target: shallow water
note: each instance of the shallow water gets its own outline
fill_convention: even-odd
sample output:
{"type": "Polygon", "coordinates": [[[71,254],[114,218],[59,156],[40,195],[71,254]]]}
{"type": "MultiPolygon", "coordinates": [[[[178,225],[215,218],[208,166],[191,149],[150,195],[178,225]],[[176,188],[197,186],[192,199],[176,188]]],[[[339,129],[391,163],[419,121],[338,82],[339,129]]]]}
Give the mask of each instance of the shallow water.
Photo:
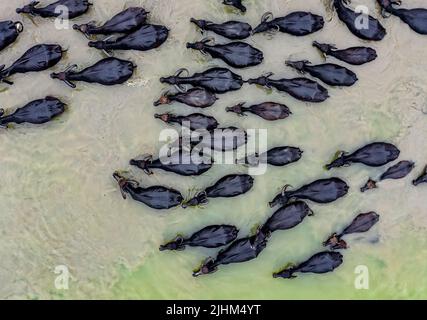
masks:
{"type": "MultiPolygon", "coordinates": [[[[269,147],[285,145],[298,146],[304,150],[303,160],[283,168],[269,168],[265,175],[257,176],[253,190],[238,198],[212,201],[205,209],[176,209],[162,214],[130,200],[124,201],[110,174],[117,169],[126,169],[145,184],[166,184],[185,191],[206,186],[228,173],[245,172],[245,167],[217,166],[200,178],[187,178],[159,172],[150,177],[127,165],[130,158],[146,153],[156,154],[162,144],[157,140],[165,125],[152,117],[159,111],[190,113],[195,110],[180,105],[155,108],[151,105],[165,88],[157,79],[172,74],[180,67],[187,67],[192,72],[223,64],[186,49],[184,43],[202,38],[199,31],[189,21],[190,17],[224,21],[228,19],[245,20],[255,26],[264,12],[271,11],[277,16],[296,10],[308,10],[326,17],[328,21],[323,31],[300,39],[284,34],[254,36],[247,41],[265,52],[265,62],[260,66],[237,72],[246,78],[273,70],[277,76],[297,76],[296,72],[284,66],[284,61],[289,58],[322,62],[323,57],[310,45],[313,40],[335,43],[339,48],[363,44],[318,0],[246,0],[248,11],[244,16],[222,5],[216,0],[156,0],[136,1],[92,0],[95,4],[90,13],[72,22],[103,21],[130,5],[143,5],[150,13],[150,22],[167,25],[171,30],[170,38],[161,48],[148,52],[121,52],[116,55],[139,64],[136,74],[126,86],[105,87],[79,83],[77,91],[49,78],[50,71],[14,76],[15,85],[0,93],[0,103],[5,108],[14,108],[47,95],[54,95],[68,103],[68,112],[56,121],[42,127],[22,126],[0,132],[0,257],[0,298],[145,298],[252,298],[256,299],[343,298],[426,298],[427,260],[427,208],[426,187],[413,188],[410,181],[420,173],[427,162],[427,151],[423,149],[427,135],[427,117],[421,111],[426,109],[427,97],[425,52],[427,37],[416,34],[396,18],[380,19],[389,32],[383,42],[367,44],[378,50],[379,58],[370,64],[351,68],[358,73],[359,81],[353,88],[330,89],[331,98],[325,103],[314,105],[299,102],[284,94],[247,85],[238,92],[222,95],[216,105],[205,112],[217,118],[223,126],[233,125],[244,128],[267,128],[269,147]],[[266,205],[285,183],[297,186],[328,176],[338,176],[349,182],[351,189],[348,196],[330,205],[309,204],[316,214],[294,229],[274,234],[266,250],[254,261],[238,265],[221,266],[217,273],[195,279],[190,274],[206,256],[215,255],[215,250],[189,249],[184,252],[158,252],[158,246],[178,233],[188,234],[210,224],[230,223],[239,227],[242,237],[274,212],[266,205]],[[376,140],[394,142],[401,150],[401,160],[413,160],[418,165],[411,175],[403,180],[381,182],[380,189],[364,194],[358,191],[369,176],[377,177],[383,169],[372,169],[356,165],[327,172],[322,168],[337,150],[349,150],[376,140]],[[292,281],[272,278],[270,274],[290,262],[300,262],[322,249],[321,243],[329,234],[342,228],[357,214],[373,210],[381,214],[380,223],[367,233],[347,238],[351,248],[344,253],[344,264],[333,273],[322,275],[300,275],[292,281]],[[293,115],[286,120],[268,123],[254,116],[240,118],[224,111],[225,107],[240,102],[258,103],[266,100],[281,102],[291,107],[293,115]],[[72,273],[68,291],[55,289],[55,267],[59,265],[66,265],[72,273]],[[368,266],[370,279],[368,291],[355,289],[355,268],[360,265],[368,266]]],[[[72,30],[56,30],[52,20],[24,17],[25,31],[16,43],[0,54],[0,64],[14,60],[33,44],[56,42],[69,49],[66,58],[51,71],[58,71],[73,63],[85,67],[104,57],[101,52],[87,47],[85,37],[72,30]]],[[[27,0],[1,1],[0,20],[20,18],[13,12],[27,0]]],[[[364,4],[369,6],[373,15],[380,16],[373,1],[353,1],[353,5],[364,4]]],[[[425,0],[408,1],[410,7],[425,6],[425,0]]]]}

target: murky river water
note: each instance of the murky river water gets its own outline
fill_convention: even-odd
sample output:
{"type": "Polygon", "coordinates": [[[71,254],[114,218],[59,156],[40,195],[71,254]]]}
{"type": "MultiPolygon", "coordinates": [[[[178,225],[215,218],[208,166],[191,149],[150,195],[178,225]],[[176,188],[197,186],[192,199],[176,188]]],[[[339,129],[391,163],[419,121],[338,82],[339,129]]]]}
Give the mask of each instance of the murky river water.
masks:
{"type": "MultiPolygon", "coordinates": [[[[90,13],[72,22],[103,21],[128,6],[141,5],[151,12],[150,22],[164,24],[171,29],[170,39],[159,49],[148,52],[121,52],[116,55],[138,63],[136,75],[127,85],[111,87],[81,84],[73,90],[49,78],[49,72],[15,76],[15,85],[0,93],[0,105],[6,108],[14,108],[47,95],[54,95],[69,103],[68,113],[44,127],[22,126],[0,132],[0,298],[49,298],[222,298],[287,299],[310,298],[334,299],[351,298],[427,298],[427,187],[411,187],[411,179],[420,173],[427,162],[427,117],[420,111],[427,108],[427,37],[416,34],[396,18],[381,19],[389,34],[382,42],[368,44],[377,50],[379,58],[371,64],[351,68],[358,74],[359,82],[352,88],[330,89],[331,99],[319,105],[307,105],[275,91],[271,92],[252,86],[221,96],[217,104],[205,112],[216,117],[222,125],[268,129],[268,146],[296,145],[304,150],[303,160],[284,168],[269,168],[265,175],[257,176],[253,190],[238,198],[212,201],[205,209],[176,209],[162,214],[130,200],[124,201],[110,174],[117,169],[129,169],[133,175],[147,185],[162,184],[185,190],[207,186],[227,173],[245,172],[246,168],[222,165],[197,178],[187,178],[159,172],[149,177],[127,165],[130,158],[145,153],[156,153],[162,144],[157,140],[164,124],[152,118],[157,111],[152,104],[165,88],[158,80],[161,76],[172,74],[180,67],[187,67],[193,72],[221,64],[185,48],[185,42],[200,39],[202,34],[189,22],[190,17],[223,21],[236,18],[256,25],[264,12],[271,11],[277,16],[298,9],[324,15],[328,21],[323,31],[301,38],[283,34],[255,36],[247,40],[265,53],[265,62],[260,66],[237,72],[246,78],[273,70],[278,76],[296,76],[296,72],[284,66],[284,59],[293,58],[321,62],[323,58],[311,45],[312,40],[334,43],[341,48],[363,44],[318,0],[246,0],[248,12],[243,16],[213,0],[153,0],[137,1],[93,0],[95,4],[90,13]],[[215,250],[191,249],[184,252],[158,252],[158,245],[180,233],[188,234],[210,224],[230,223],[239,227],[242,237],[274,212],[266,205],[285,183],[296,186],[335,174],[349,182],[351,189],[348,196],[330,205],[310,205],[316,214],[294,229],[274,234],[266,250],[255,260],[245,264],[225,266],[213,275],[193,279],[191,272],[206,256],[215,255],[215,250]],[[359,188],[369,176],[375,177],[382,171],[356,165],[327,173],[322,167],[338,149],[349,150],[375,140],[391,141],[400,147],[402,160],[413,160],[418,164],[411,176],[403,180],[383,182],[378,190],[361,195],[359,188]],[[272,278],[270,274],[290,262],[298,262],[323,249],[321,243],[330,233],[340,229],[357,214],[373,210],[381,214],[381,221],[369,233],[349,238],[350,249],[344,253],[344,263],[336,272],[324,275],[303,275],[291,281],[272,278]],[[268,100],[286,103],[294,114],[286,120],[268,123],[254,116],[239,118],[224,111],[225,107],[240,102],[259,103],[268,100]],[[68,266],[72,277],[67,291],[54,289],[55,269],[58,264],[68,266]],[[369,290],[355,289],[355,267],[366,265],[369,271],[369,290]]],[[[35,43],[58,43],[69,49],[65,59],[52,70],[59,70],[73,63],[86,67],[103,57],[102,53],[86,46],[87,40],[74,30],[57,30],[51,20],[22,18],[26,29],[17,42],[1,53],[0,64],[8,64],[35,43]]],[[[28,1],[22,0],[0,2],[0,18],[17,20],[15,9],[28,1]]],[[[369,6],[373,15],[380,16],[373,0],[353,1],[353,5],[362,4],[369,6]]],[[[193,110],[180,105],[160,109],[188,114],[193,110]]],[[[405,1],[411,7],[427,5],[423,0],[405,1]]]]}

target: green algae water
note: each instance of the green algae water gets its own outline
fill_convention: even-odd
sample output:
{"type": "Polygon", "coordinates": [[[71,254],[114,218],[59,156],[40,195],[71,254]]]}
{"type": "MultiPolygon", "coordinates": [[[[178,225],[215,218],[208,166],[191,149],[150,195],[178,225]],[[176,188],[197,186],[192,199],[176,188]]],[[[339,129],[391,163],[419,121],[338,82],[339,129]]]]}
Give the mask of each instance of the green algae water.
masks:
{"type": "MultiPolygon", "coordinates": [[[[3,108],[14,108],[47,95],[54,95],[68,104],[67,112],[57,120],[41,127],[23,125],[0,132],[0,297],[10,299],[279,299],[427,299],[427,207],[426,186],[413,187],[410,181],[420,174],[427,162],[427,151],[424,147],[427,135],[427,63],[425,56],[427,37],[417,34],[395,17],[382,19],[374,1],[352,1],[352,7],[364,3],[386,28],[388,33],[382,42],[364,42],[352,35],[334,13],[321,0],[246,0],[247,12],[243,15],[215,0],[147,0],[143,1],[93,0],[94,5],[89,13],[72,21],[79,24],[93,20],[102,22],[127,7],[139,5],[150,11],[150,23],[165,25],[171,30],[169,40],[158,49],[146,52],[117,52],[117,57],[133,61],[138,67],[133,78],[125,85],[109,87],[79,83],[75,91],[48,77],[50,72],[57,72],[74,63],[86,67],[106,56],[101,51],[87,47],[87,39],[73,29],[57,30],[52,20],[22,17],[15,14],[15,8],[23,6],[27,1],[14,0],[0,2],[0,18],[24,21],[25,29],[16,42],[0,53],[0,64],[9,64],[35,43],[58,43],[68,50],[65,59],[49,71],[16,76],[12,88],[1,84],[0,103],[3,108]],[[194,73],[215,66],[225,66],[222,62],[185,48],[185,44],[205,37],[189,22],[191,17],[219,22],[235,19],[257,25],[263,13],[269,11],[278,17],[297,10],[308,11],[325,16],[326,24],[324,30],[305,37],[294,37],[284,34],[254,36],[245,41],[265,52],[265,60],[260,66],[238,71],[245,79],[273,71],[276,77],[295,77],[299,74],[284,65],[285,60],[307,59],[315,64],[325,61],[312,45],[313,41],[333,43],[340,49],[363,44],[377,49],[378,60],[362,66],[347,66],[358,74],[359,81],[352,88],[328,88],[331,98],[322,104],[301,103],[284,94],[246,85],[239,91],[221,95],[217,103],[203,112],[216,118],[222,126],[268,129],[268,147],[288,145],[300,147],[305,152],[299,162],[282,168],[269,167],[265,175],[256,176],[254,188],[245,195],[229,199],[214,199],[205,208],[181,209],[159,212],[131,200],[124,201],[111,174],[118,169],[126,170],[144,185],[168,185],[189,194],[210,185],[226,174],[247,172],[247,167],[219,165],[200,177],[192,178],[161,172],[149,176],[128,165],[129,159],[142,154],[156,154],[162,145],[159,141],[160,132],[167,127],[152,115],[169,111],[186,115],[195,111],[183,105],[152,107],[166,87],[158,80],[184,66],[194,73]],[[175,237],[177,233],[188,235],[210,224],[232,224],[238,226],[240,238],[246,236],[274,212],[267,205],[286,183],[297,187],[312,181],[337,175],[349,183],[350,191],[347,196],[329,205],[309,204],[315,213],[294,229],[274,233],[267,247],[257,259],[246,263],[222,266],[213,274],[193,279],[192,272],[207,257],[216,255],[216,250],[192,248],[182,252],[158,252],[159,245],[175,237]],[[395,143],[401,151],[400,160],[415,160],[416,167],[409,177],[401,180],[380,182],[380,189],[361,194],[359,189],[369,177],[377,178],[384,170],[355,165],[326,172],[323,167],[337,150],[351,151],[372,141],[385,141],[395,143]],[[333,232],[342,230],[358,213],[376,210],[381,221],[368,232],[347,237],[349,249],[343,252],[344,262],[335,272],[322,275],[300,274],[293,280],[273,279],[271,274],[291,262],[297,264],[323,249],[322,242],[333,232]],[[245,101],[251,103],[274,101],[286,104],[294,113],[284,121],[267,122],[255,116],[241,117],[225,112],[226,107],[245,101]],[[58,289],[55,283],[57,266],[66,266],[70,274],[68,290],[58,289]],[[369,272],[368,288],[357,285],[360,266],[369,272]]],[[[423,0],[412,0],[409,7],[426,6],[423,0]]],[[[329,57],[330,62],[345,65],[329,57]]],[[[217,43],[226,42],[218,36],[217,43]]]]}

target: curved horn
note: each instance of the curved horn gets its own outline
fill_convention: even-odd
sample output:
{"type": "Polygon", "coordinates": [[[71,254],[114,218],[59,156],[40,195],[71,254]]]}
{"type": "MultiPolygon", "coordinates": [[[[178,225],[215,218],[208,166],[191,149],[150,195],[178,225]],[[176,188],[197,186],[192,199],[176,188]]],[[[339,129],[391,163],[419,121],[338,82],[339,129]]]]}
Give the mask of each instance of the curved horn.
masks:
{"type": "Polygon", "coordinates": [[[16,29],[18,33],[22,33],[24,29],[24,27],[22,23],[20,22],[15,22],[14,24],[16,29]]]}
{"type": "Polygon", "coordinates": [[[210,42],[214,44],[215,44],[215,38],[213,37],[206,37],[200,41],[205,44],[210,42]]]}
{"type": "Polygon", "coordinates": [[[267,22],[269,21],[267,20],[273,20],[273,16],[274,17],[272,13],[273,12],[267,12],[265,13],[264,13],[261,19],[261,20],[262,23],[267,22]]]}
{"type": "Polygon", "coordinates": [[[185,72],[187,75],[188,76],[190,74],[188,69],[184,68],[181,68],[177,70],[174,76],[178,77],[183,73],[185,72]]]}
{"type": "Polygon", "coordinates": [[[187,87],[181,84],[177,84],[173,86],[178,90],[176,91],[179,91],[181,93],[186,93],[188,91],[187,87]]]}

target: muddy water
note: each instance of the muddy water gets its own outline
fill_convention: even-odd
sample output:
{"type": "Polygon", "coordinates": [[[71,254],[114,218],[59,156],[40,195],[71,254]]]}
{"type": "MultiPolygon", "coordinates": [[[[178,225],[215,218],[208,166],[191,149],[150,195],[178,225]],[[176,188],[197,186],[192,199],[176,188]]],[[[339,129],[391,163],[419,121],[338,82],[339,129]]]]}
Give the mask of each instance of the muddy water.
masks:
{"type": "MultiPolygon", "coordinates": [[[[271,11],[277,16],[295,10],[308,10],[325,16],[328,20],[324,31],[299,39],[281,33],[274,36],[258,35],[247,41],[265,52],[265,61],[261,66],[238,72],[246,78],[273,70],[277,76],[297,76],[296,72],[284,66],[284,60],[290,58],[322,62],[323,57],[310,45],[313,40],[335,43],[339,48],[363,44],[325,6],[322,1],[246,0],[248,11],[244,16],[223,6],[216,0],[179,0],[137,1],[93,0],[95,4],[90,13],[72,22],[102,21],[128,6],[141,5],[151,12],[151,22],[165,24],[171,29],[170,39],[159,49],[148,52],[121,52],[116,56],[134,61],[138,66],[135,77],[126,85],[107,88],[96,85],[79,84],[75,91],[49,78],[49,72],[15,76],[15,85],[0,93],[1,105],[6,108],[14,108],[46,95],[55,95],[68,103],[68,113],[44,127],[22,126],[0,132],[0,257],[0,297],[5,298],[268,298],[289,299],[312,298],[426,298],[427,220],[426,187],[413,188],[409,182],[427,165],[427,153],[424,149],[427,132],[427,118],[422,112],[427,106],[425,47],[427,38],[413,32],[396,18],[382,20],[389,33],[383,42],[369,44],[378,50],[379,58],[371,64],[351,68],[358,73],[359,81],[353,88],[330,89],[331,98],[325,103],[316,106],[299,102],[286,95],[247,85],[240,91],[223,95],[217,104],[205,112],[216,117],[222,125],[268,129],[268,146],[293,145],[304,149],[304,158],[296,164],[283,168],[270,168],[265,175],[256,177],[254,189],[244,196],[227,200],[214,200],[204,209],[176,209],[166,213],[160,213],[129,200],[123,200],[110,174],[117,169],[126,169],[145,185],[166,184],[184,191],[205,187],[227,173],[245,172],[246,168],[224,165],[216,167],[200,178],[181,178],[172,174],[158,173],[149,177],[127,165],[129,159],[140,154],[157,152],[162,144],[157,139],[165,125],[152,118],[158,110],[191,113],[191,109],[181,106],[153,108],[152,103],[165,88],[158,80],[160,76],[172,74],[182,66],[193,72],[223,64],[186,49],[185,42],[200,39],[201,35],[189,21],[190,17],[215,20],[242,19],[256,26],[263,12],[271,11]],[[158,252],[158,245],[179,233],[187,234],[209,224],[228,223],[238,225],[242,237],[273,213],[266,205],[285,183],[295,186],[334,174],[348,181],[352,189],[347,197],[328,206],[310,204],[316,214],[295,229],[275,234],[259,259],[245,264],[226,266],[213,275],[194,279],[190,273],[206,256],[215,255],[215,251],[196,249],[175,253],[158,252]],[[397,144],[402,151],[401,158],[416,161],[417,167],[411,176],[404,180],[383,182],[378,190],[361,195],[358,189],[369,176],[376,177],[381,171],[358,166],[327,172],[322,167],[337,150],[348,150],[375,140],[385,140],[397,144]],[[273,279],[270,274],[290,262],[297,262],[322,249],[321,242],[332,232],[340,229],[358,213],[374,210],[381,215],[381,222],[367,234],[349,238],[350,249],[344,253],[344,264],[334,273],[321,276],[305,275],[291,281],[273,279]],[[253,116],[239,118],[224,111],[225,107],[238,102],[257,103],[269,100],[286,103],[294,114],[288,119],[272,124],[253,116]],[[68,266],[71,276],[68,290],[57,290],[54,285],[57,265],[68,266]],[[369,267],[369,290],[357,290],[354,285],[358,265],[369,267]]],[[[86,67],[103,57],[102,52],[86,47],[87,39],[73,30],[56,30],[53,21],[25,17],[25,30],[18,42],[1,53],[0,62],[8,64],[35,43],[58,43],[69,49],[66,58],[52,70],[57,71],[73,63],[86,67]]],[[[14,10],[26,0],[1,1],[0,19],[19,19],[14,10]]],[[[352,2],[368,5],[373,15],[379,16],[373,0],[352,2]]],[[[425,5],[423,0],[413,0],[409,6],[425,5]]]]}

